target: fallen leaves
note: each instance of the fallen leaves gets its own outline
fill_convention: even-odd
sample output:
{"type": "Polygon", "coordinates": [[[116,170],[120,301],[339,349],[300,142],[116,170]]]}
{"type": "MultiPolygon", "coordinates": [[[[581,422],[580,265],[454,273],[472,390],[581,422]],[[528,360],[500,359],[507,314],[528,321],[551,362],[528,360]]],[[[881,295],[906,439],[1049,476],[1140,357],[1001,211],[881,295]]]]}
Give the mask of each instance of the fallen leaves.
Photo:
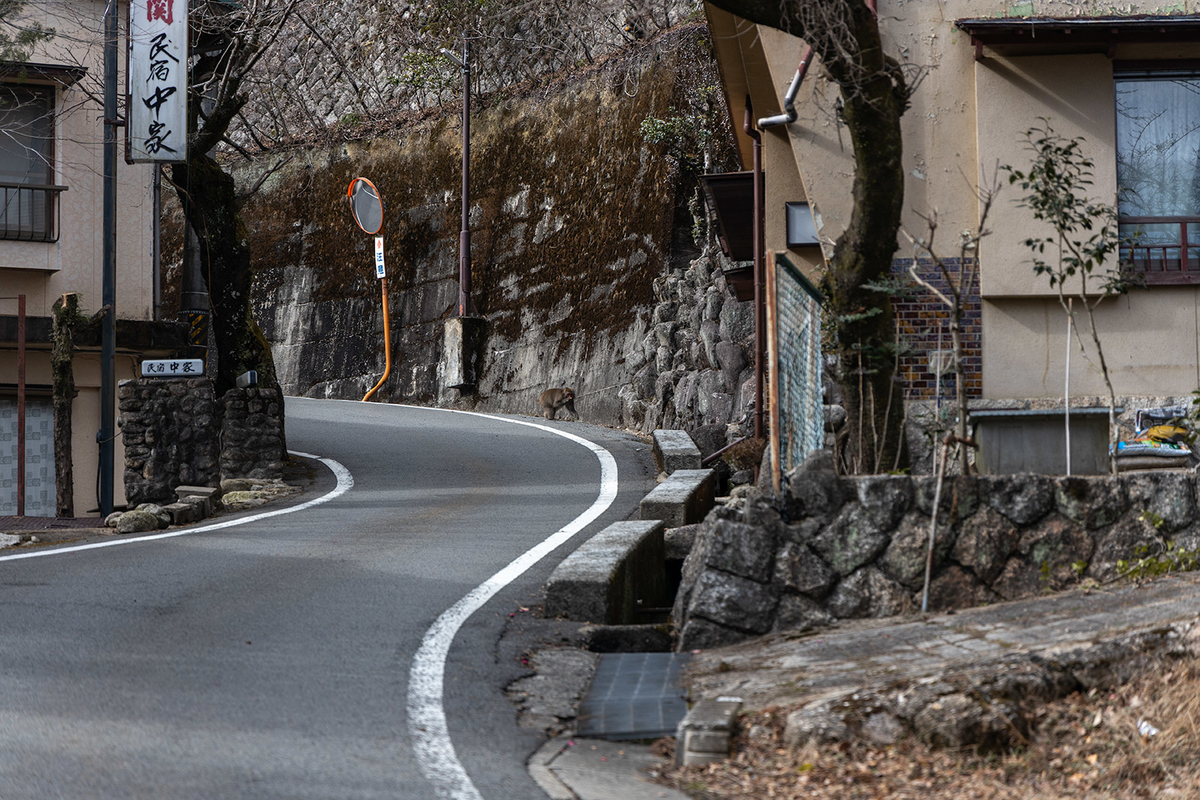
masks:
{"type": "Polygon", "coordinates": [[[783,746],[783,730],[789,709],[778,708],[742,715],[733,758],[726,762],[693,768],[665,770],[662,780],[700,800],[944,800],[1134,800],[1145,798],[1200,798],[1200,665],[1194,662],[1166,662],[1119,688],[1080,692],[1044,705],[1035,711],[1029,743],[1020,751],[1001,756],[981,756],[972,751],[933,750],[909,738],[888,747],[873,747],[861,742],[793,749],[783,746]]]}

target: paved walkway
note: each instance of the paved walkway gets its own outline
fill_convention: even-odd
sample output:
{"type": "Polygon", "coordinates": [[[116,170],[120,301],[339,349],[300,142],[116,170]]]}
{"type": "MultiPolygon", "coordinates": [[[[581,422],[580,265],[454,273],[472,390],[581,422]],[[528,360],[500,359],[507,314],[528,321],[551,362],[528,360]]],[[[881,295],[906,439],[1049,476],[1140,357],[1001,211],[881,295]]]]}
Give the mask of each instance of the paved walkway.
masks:
{"type": "Polygon", "coordinates": [[[1200,617],[1200,572],[1157,579],[1140,587],[1127,584],[1088,592],[1077,591],[971,609],[956,613],[855,622],[809,634],[777,634],[694,654],[688,681],[691,700],[730,695],[742,697],[746,709],[796,703],[819,696],[934,674],[947,668],[985,662],[1025,652],[1046,656],[1108,642],[1130,634],[1194,620],[1200,617]]]}
{"type": "Polygon", "coordinates": [[[98,528],[103,527],[103,521],[99,516],[83,518],[64,518],[29,516],[8,516],[0,515],[0,531],[6,532],[52,530],[61,529],[98,528]]]}
{"type": "Polygon", "coordinates": [[[548,742],[534,755],[529,764],[529,773],[552,800],[688,800],[686,795],[671,788],[653,782],[653,774],[666,765],[666,761],[652,753],[649,745],[561,736],[548,742]]]}

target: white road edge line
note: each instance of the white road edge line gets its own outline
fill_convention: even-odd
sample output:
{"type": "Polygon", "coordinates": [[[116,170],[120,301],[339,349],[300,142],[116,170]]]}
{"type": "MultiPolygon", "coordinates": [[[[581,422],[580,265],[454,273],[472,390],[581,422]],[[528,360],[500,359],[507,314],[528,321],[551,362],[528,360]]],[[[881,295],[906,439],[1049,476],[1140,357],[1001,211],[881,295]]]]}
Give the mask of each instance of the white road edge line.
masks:
{"type": "Polygon", "coordinates": [[[116,539],[107,541],[6,555],[0,556],[0,562],[59,555],[89,550],[178,537],[213,531],[246,524],[273,517],[299,512],[330,501],[346,493],[354,484],[353,476],[345,466],[335,460],[297,451],[288,451],[294,456],[318,460],[332,471],[338,481],[336,487],[325,495],[292,507],[264,512],[228,521],[144,536],[116,539]]]}
{"type": "Polygon", "coordinates": [[[414,658],[409,678],[407,707],[409,728],[419,766],[439,796],[445,800],[483,800],[458,758],[449,734],[443,702],[443,683],[447,656],[455,635],[468,618],[497,593],[547,555],[597,519],[615,500],[618,486],[616,461],[606,449],[584,438],[540,424],[473,412],[451,410],[455,413],[467,414],[539,429],[569,439],[591,450],[601,463],[600,494],[587,510],[567,525],[515,559],[444,612],[426,633],[414,658]]]}

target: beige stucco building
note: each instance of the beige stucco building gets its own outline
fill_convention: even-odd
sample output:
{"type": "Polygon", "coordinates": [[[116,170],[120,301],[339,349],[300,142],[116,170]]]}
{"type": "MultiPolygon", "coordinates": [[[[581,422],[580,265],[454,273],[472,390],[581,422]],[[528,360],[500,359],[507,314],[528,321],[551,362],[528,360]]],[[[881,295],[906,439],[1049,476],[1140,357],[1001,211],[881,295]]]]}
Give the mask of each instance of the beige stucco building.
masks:
{"type": "MultiPolygon", "coordinates": [[[[961,232],[978,230],[981,208],[978,192],[995,178],[997,164],[1026,169],[1031,159],[1023,133],[1045,118],[1058,134],[1083,138],[1083,153],[1094,161],[1093,199],[1118,207],[1124,233],[1140,232],[1132,253],[1148,285],[1102,303],[1096,318],[1118,396],[1183,396],[1200,386],[1200,134],[1200,16],[1181,12],[1149,17],[1161,4],[1134,1],[1125,17],[1093,17],[1097,4],[1075,0],[1048,0],[1017,4],[987,0],[947,0],[938,3],[878,0],[878,17],[887,52],[909,66],[909,80],[917,86],[903,121],[905,172],[904,227],[916,237],[926,235],[925,215],[938,213],[941,256],[958,257],[961,232]]],[[[1067,353],[1066,318],[1047,279],[1034,273],[1025,238],[1044,234],[1003,173],[979,251],[981,283],[974,319],[968,319],[973,395],[985,399],[1062,397],[1067,353]]],[[[808,72],[796,98],[797,120],[763,130],[766,249],[787,252],[784,203],[807,202],[823,246],[793,247],[789,257],[817,279],[831,247],[849,218],[854,161],[849,138],[837,115],[837,87],[825,80],[818,61],[808,72]]],[[[732,117],[740,124],[749,97],[755,118],[779,114],[806,44],[793,36],[755,25],[706,4],[732,117]]],[[[929,350],[936,348],[939,305],[917,302],[899,317],[920,350],[904,370],[913,397],[930,397],[929,350]]],[[[1105,395],[1101,374],[1075,350],[1070,362],[1072,396],[1105,395]]],[[[906,271],[913,247],[902,236],[894,272],[906,271]]],[[[750,138],[738,128],[745,168],[750,169],[750,138]]]]}
{"type": "MultiPolygon", "coordinates": [[[[89,316],[102,306],[103,122],[101,85],[103,76],[102,40],[104,4],[85,0],[63,0],[51,3],[27,3],[24,16],[56,29],[53,39],[36,47],[25,64],[0,63],[0,191],[4,199],[0,220],[0,515],[16,513],[17,324],[18,296],[24,294],[26,306],[26,515],[55,516],[56,476],[50,354],[51,315],[54,302],[67,293],[77,293],[81,312],[89,316]]],[[[133,378],[143,354],[166,354],[178,336],[167,326],[153,326],[152,222],[152,166],[117,159],[116,380],[133,378]]],[[[80,517],[97,508],[101,369],[98,333],[84,333],[77,341],[73,375],[78,394],[72,404],[73,511],[80,517]]],[[[123,445],[116,436],[115,503],[124,504],[122,481],[123,445]]]]}

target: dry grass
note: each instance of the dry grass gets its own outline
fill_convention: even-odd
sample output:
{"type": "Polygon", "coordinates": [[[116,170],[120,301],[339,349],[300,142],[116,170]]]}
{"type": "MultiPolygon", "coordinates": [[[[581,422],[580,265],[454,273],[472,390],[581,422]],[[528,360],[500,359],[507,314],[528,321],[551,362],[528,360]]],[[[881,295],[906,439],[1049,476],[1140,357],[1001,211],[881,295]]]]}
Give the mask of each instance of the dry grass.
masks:
{"type": "Polygon", "coordinates": [[[1008,755],[984,757],[973,752],[936,751],[907,739],[885,749],[858,743],[789,749],[781,745],[786,710],[774,709],[743,716],[732,760],[720,764],[668,771],[663,779],[693,797],[708,800],[719,798],[788,798],[852,800],[882,798],[892,800],[946,798],[957,800],[1054,800],[1069,798],[1200,798],[1200,662],[1171,662],[1116,690],[1073,694],[1039,710],[1029,744],[1008,755]],[[1138,733],[1142,720],[1159,729],[1153,736],[1138,733]]]}

